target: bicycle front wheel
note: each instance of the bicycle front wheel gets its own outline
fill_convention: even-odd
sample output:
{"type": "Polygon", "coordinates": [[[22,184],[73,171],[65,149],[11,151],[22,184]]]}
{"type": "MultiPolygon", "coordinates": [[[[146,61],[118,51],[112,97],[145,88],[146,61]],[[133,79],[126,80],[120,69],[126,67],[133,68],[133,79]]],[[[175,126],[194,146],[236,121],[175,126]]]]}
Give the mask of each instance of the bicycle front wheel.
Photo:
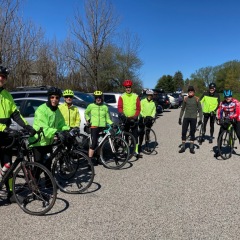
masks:
{"type": "Polygon", "coordinates": [[[106,140],[103,143],[100,150],[100,158],[102,163],[106,168],[113,169],[119,169],[123,167],[125,165],[129,158],[129,148],[128,144],[124,139],[120,137],[116,137],[112,138],[111,137],[106,140]]]}
{"type": "Polygon", "coordinates": [[[53,164],[52,171],[54,177],[57,185],[63,192],[68,193],[76,194],[77,193],[81,193],[87,190],[91,185],[93,181],[95,173],[94,172],[94,167],[91,160],[87,155],[82,152],[74,149],[71,153],[67,152],[64,154],[60,154],[55,160],[53,164]]]}
{"type": "Polygon", "coordinates": [[[142,146],[142,152],[148,155],[150,155],[155,149],[157,145],[157,140],[155,132],[151,128],[147,128],[145,129],[144,140],[144,144],[142,146]]]}
{"type": "Polygon", "coordinates": [[[229,131],[225,130],[220,134],[218,141],[218,150],[221,157],[225,160],[230,158],[231,157],[234,145],[234,140],[232,135],[229,131]]]}
{"type": "Polygon", "coordinates": [[[13,179],[13,194],[15,198],[17,203],[23,211],[31,215],[43,215],[51,210],[56,200],[57,195],[57,191],[56,184],[53,178],[51,172],[47,168],[40,164],[35,162],[23,162],[17,169],[14,174],[13,179]]]}

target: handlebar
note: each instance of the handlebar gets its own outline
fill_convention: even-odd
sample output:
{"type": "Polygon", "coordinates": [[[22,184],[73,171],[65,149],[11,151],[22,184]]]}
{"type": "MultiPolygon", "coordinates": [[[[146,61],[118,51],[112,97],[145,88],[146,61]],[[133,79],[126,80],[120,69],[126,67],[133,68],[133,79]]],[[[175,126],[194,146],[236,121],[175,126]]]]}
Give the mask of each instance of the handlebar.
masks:
{"type": "Polygon", "coordinates": [[[230,117],[224,117],[221,119],[217,119],[216,117],[216,121],[217,125],[223,125],[232,124],[233,120],[233,119],[228,118],[230,117]]]}
{"type": "MultiPolygon", "coordinates": [[[[5,149],[8,149],[12,147],[14,147],[12,146],[16,143],[17,139],[20,145],[20,139],[26,139],[30,137],[30,135],[28,131],[23,129],[19,129],[21,130],[11,130],[15,133],[11,136],[10,136],[12,139],[11,143],[7,146],[2,147],[5,149]]],[[[44,134],[43,129],[41,126],[40,128],[37,132],[36,130],[37,137],[38,136],[36,140],[30,143],[28,143],[28,147],[29,146],[36,143],[36,142],[40,141],[41,137],[41,135],[42,133],[44,137],[44,134]]]]}

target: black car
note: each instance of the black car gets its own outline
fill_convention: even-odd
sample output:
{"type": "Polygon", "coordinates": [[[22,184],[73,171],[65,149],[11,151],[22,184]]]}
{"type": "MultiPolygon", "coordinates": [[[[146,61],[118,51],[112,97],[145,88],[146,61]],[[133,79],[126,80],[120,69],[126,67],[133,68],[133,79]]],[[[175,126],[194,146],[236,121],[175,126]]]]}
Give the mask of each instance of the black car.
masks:
{"type": "Polygon", "coordinates": [[[166,93],[154,93],[154,100],[156,104],[157,105],[161,105],[163,109],[168,109],[170,106],[170,101],[166,93]]]}

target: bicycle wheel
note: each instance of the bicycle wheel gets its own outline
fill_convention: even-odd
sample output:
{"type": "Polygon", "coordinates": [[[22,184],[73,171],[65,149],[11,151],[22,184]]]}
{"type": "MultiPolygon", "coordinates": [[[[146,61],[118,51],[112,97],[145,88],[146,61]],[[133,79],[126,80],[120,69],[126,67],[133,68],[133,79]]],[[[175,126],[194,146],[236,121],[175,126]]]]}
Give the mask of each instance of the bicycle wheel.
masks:
{"type": "Polygon", "coordinates": [[[17,169],[14,174],[13,179],[13,193],[17,203],[23,211],[31,215],[43,215],[51,210],[56,200],[57,195],[57,191],[56,184],[52,175],[48,169],[42,165],[38,163],[34,162],[23,162],[17,169]]]}
{"type": "Polygon", "coordinates": [[[155,149],[157,145],[157,140],[155,132],[151,128],[147,128],[145,129],[144,140],[144,144],[142,146],[142,152],[148,155],[150,155],[155,149]]]}
{"type": "Polygon", "coordinates": [[[53,164],[52,171],[54,177],[57,185],[63,192],[68,193],[81,193],[87,190],[91,185],[93,181],[95,173],[94,172],[94,167],[91,160],[87,155],[82,152],[74,149],[71,153],[67,152],[65,154],[63,153],[56,157],[53,164]]]}
{"type": "Polygon", "coordinates": [[[224,130],[220,135],[218,141],[218,150],[221,157],[225,160],[230,158],[231,157],[234,145],[234,140],[231,133],[227,130],[224,130]]]}
{"type": "Polygon", "coordinates": [[[129,158],[129,148],[128,143],[122,138],[117,136],[113,138],[111,138],[111,137],[104,141],[101,147],[100,152],[100,158],[102,163],[106,168],[113,169],[119,169],[123,167],[125,165],[129,158]]]}
{"type": "Polygon", "coordinates": [[[134,155],[136,147],[136,140],[135,138],[131,133],[123,131],[122,134],[122,138],[124,138],[128,144],[129,148],[129,159],[131,159],[134,155]]]}
{"type": "Polygon", "coordinates": [[[202,145],[203,139],[203,124],[201,124],[201,126],[199,130],[199,131],[198,140],[197,138],[199,145],[202,145]]]}

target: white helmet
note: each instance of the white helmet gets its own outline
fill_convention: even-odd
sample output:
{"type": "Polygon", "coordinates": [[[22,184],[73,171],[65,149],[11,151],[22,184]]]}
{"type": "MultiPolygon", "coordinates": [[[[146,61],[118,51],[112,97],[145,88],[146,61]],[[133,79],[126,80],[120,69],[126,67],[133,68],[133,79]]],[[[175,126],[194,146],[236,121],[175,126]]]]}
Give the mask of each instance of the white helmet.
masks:
{"type": "Polygon", "coordinates": [[[154,94],[153,90],[149,89],[146,91],[147,96],[148,95],[153,95],[154,94]]]}

